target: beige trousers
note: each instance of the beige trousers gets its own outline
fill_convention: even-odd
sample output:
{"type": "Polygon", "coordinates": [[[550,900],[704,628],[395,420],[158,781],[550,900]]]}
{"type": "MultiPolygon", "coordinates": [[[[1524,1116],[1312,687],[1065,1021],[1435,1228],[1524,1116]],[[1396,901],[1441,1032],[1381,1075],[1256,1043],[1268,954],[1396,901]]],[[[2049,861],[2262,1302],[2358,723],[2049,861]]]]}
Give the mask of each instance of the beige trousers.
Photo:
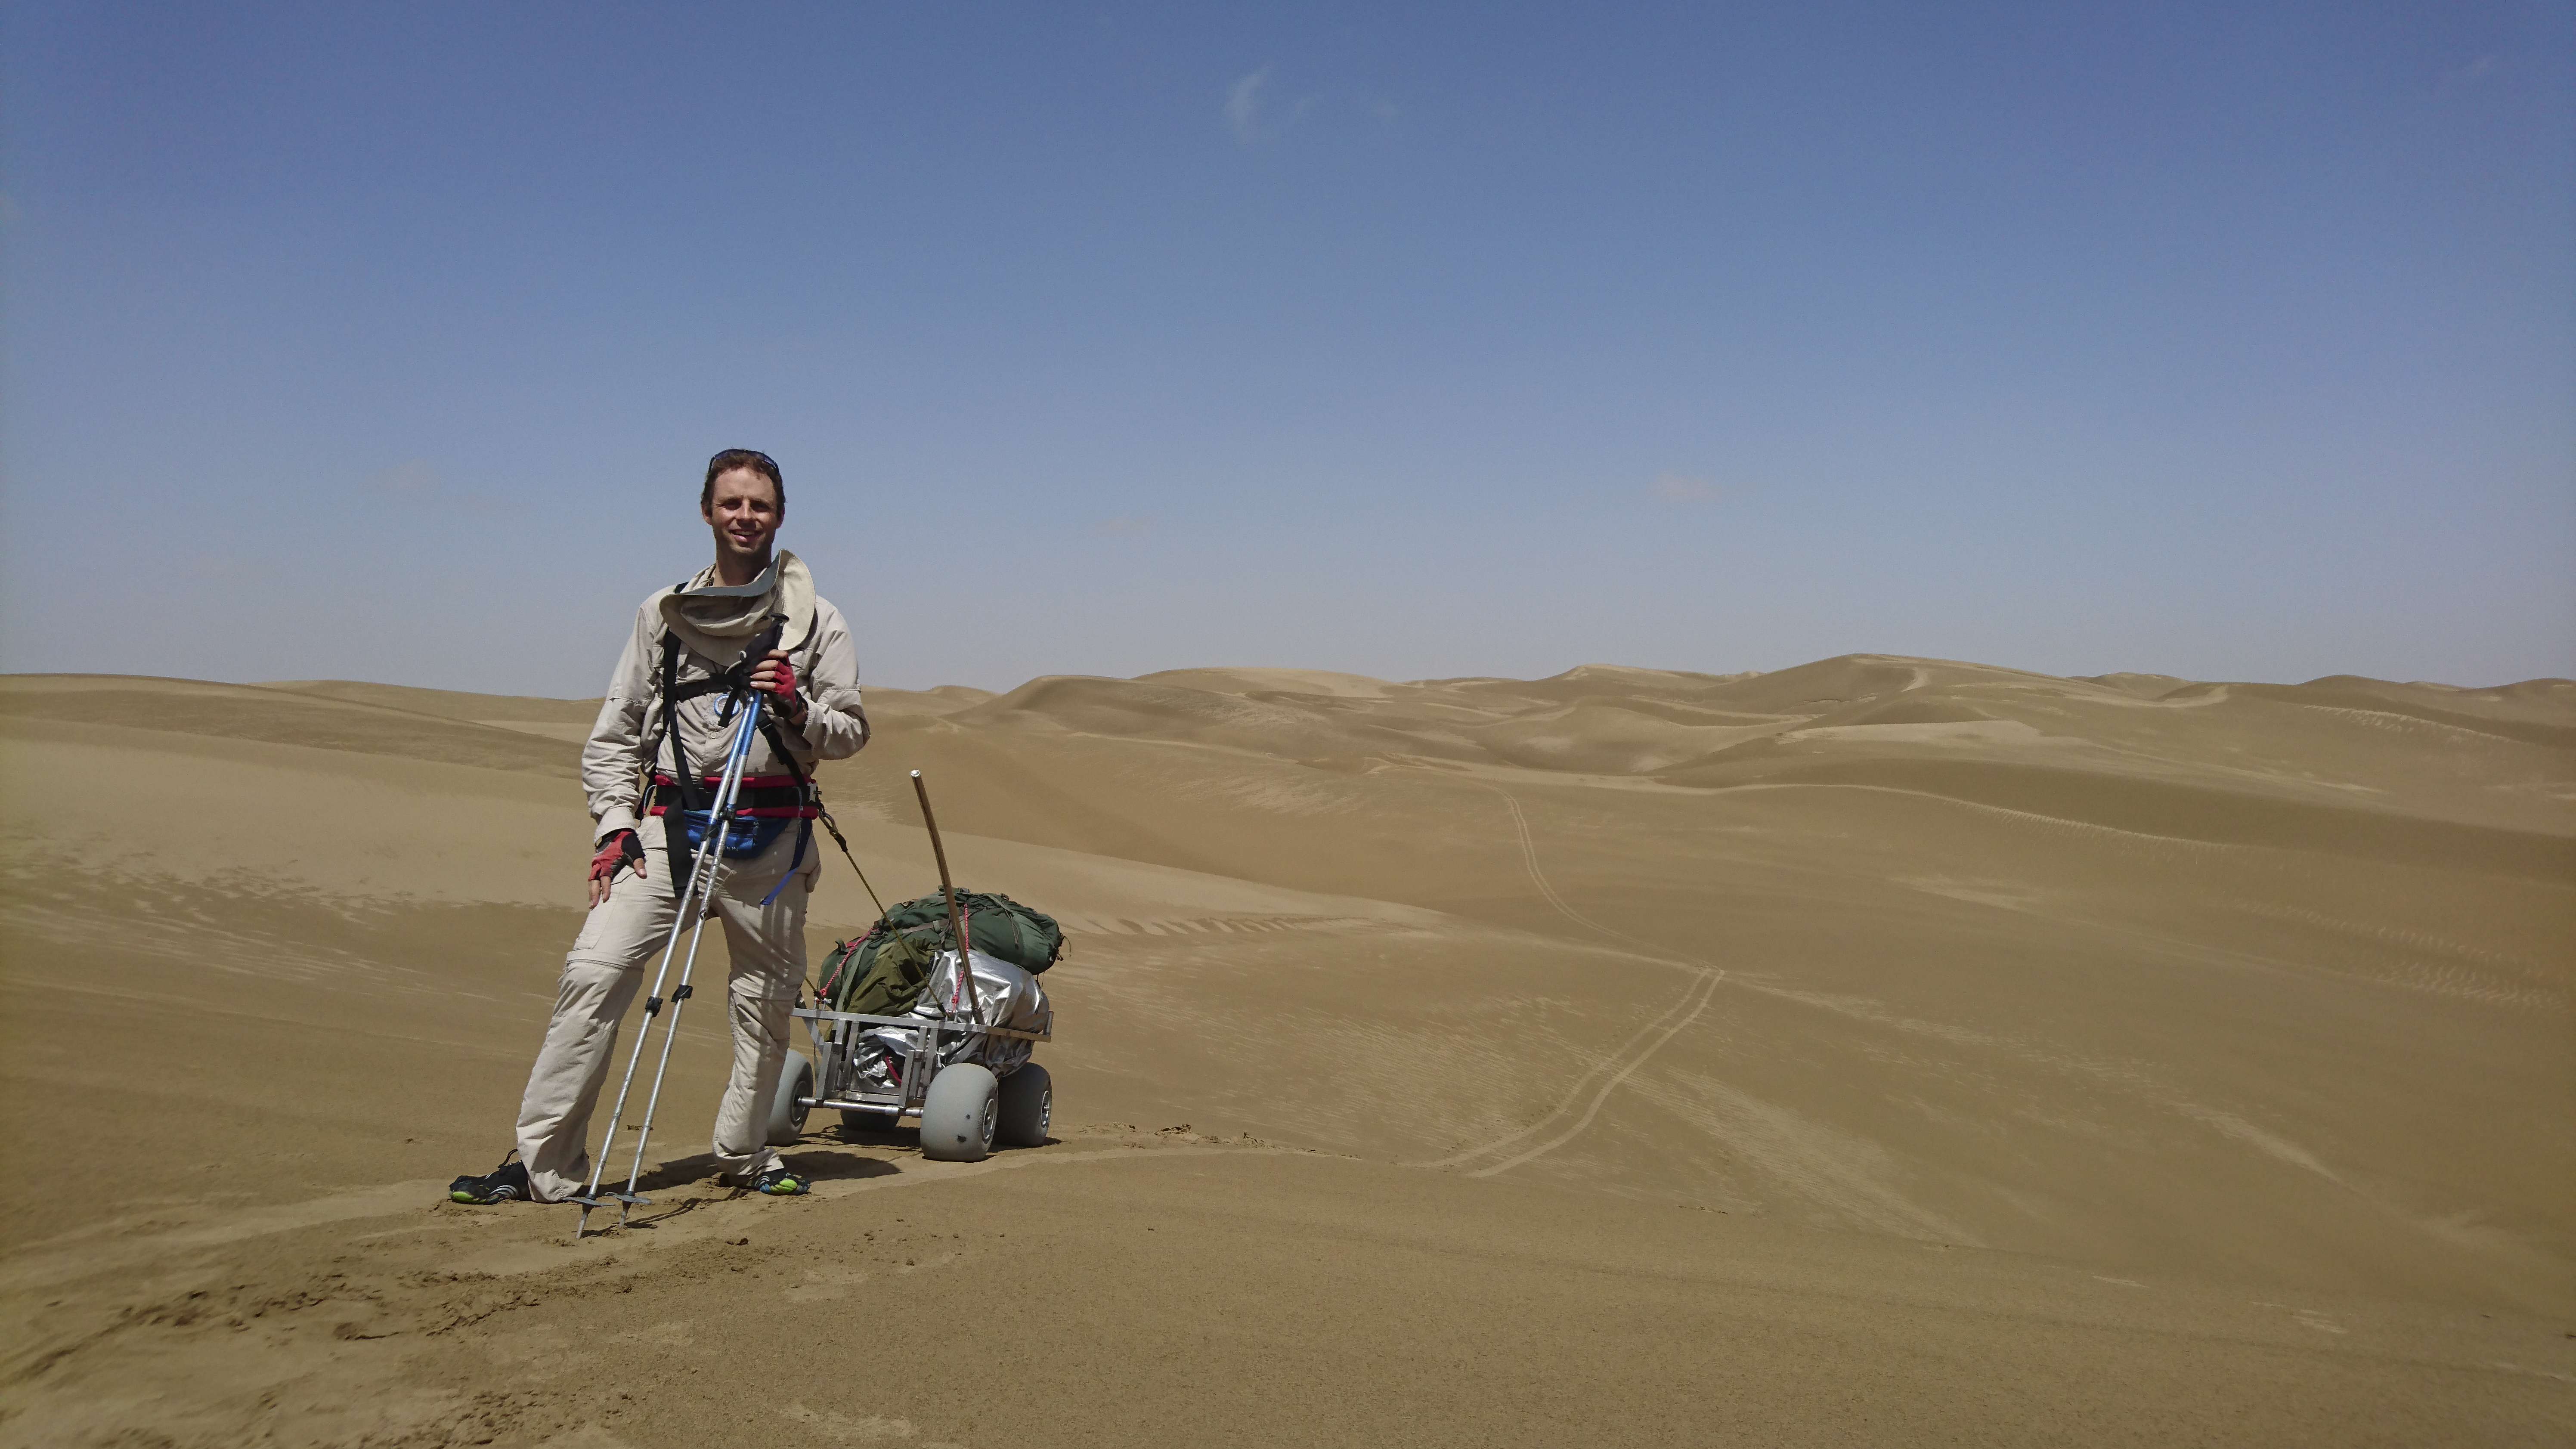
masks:
{"type": "MultiPolygon", "coordinates": [[[[638,829],[650,872],[642,879],[621,871],[605,901],[591,910],[563,966],[554,1013],[528,1082],[517,1124],[517,1145],[540,1201],[559,1201],[586,1188],[591,1167],[588,1140],[593,1110],[614,1069],[623,1070],[616,1049],[621,1020],[659,962],[677,909],[661,819],[647,818],[638,829]]],[[[766,907],[759,903],[785,875],[797,849],[798,830],[793,822],[761,856],[727,861],[712,902],[729,958],[725,995],[735,1043],[731,1073],[716,1118],[712,1147],[721,1169],[743,1180],[780,1164],[766,1140],[767,1109],[787,1048],[790,1014],[806,971],[803,929],[808,897],[820,872],[819,852],[810,841],[797,873],[766,907]]],[[[658,1042],[637,1067],[626,1112],[629,1126],[639,1121],[653,1081],[658,1042]]],[[[669,997],[688,952],[689,926],[684,925],[662,994],[669,997]]],[[[701,947],[692,984],[711,985],[711,941],[701,947]]],[[[609,1175],[622,1187],[629,1161],[613,1151],[609,1175]]],[[[704,1008],[702,990],[688,1004],[704,1008]]],[[[632,1152],[632,1132],[618,1151],[632,1152]]]]}

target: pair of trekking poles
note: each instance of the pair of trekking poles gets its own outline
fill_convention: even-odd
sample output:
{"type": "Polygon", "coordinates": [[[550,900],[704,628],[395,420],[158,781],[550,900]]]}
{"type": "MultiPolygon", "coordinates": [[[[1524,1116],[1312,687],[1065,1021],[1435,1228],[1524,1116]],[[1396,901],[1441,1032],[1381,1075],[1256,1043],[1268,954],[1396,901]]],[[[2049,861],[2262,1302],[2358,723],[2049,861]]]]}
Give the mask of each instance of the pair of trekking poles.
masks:
{"type": "MultiPolygon", "coordinates": [[[[620,1227],[627,1225],[632,1209],[652,1202],[636,1192],[653,1122],[685,1002],[692,997],[691,973],[726,858],[724,844],[730,834],[752,743],[760,735],[765,698],[759,690],[743,689],[729,696],[728,703],[744,700],[706,824],[693,857],[688,880],[677,901],[670,931],[646,1003],[646,1020],[637,1033],[604,1140],[584,1192],[568,1200],[582,1206],[575,1242],[586,1236],[590,1212],[617,1203],[620,1227]],[[625,1188],[603,1192],[600,1184],[613,1152],[634,1079],[665,1001],[661,994],[685,927],[689,944],[668,1002],[670,1009],[625,1188]]],[[[980,1024],[981,1014],[968,968],[964,924],[920,771],[911,776],[930,834],[967,987],[969,1009],[980,1024]]],[[[744,672],[776,647],[784,621],[775,619],[743,656],[744,672]]],[[[666,831],[678,827],[679,810],[665,814],[666,831]]],[[[846,855],[849,850],[826,815],[824,822],[846,855]]],[[[876,894],[862,872],[860,878],[873,900],[876,894]]],[[[655,762],[644,763],[648,777],[655,762]]]]}

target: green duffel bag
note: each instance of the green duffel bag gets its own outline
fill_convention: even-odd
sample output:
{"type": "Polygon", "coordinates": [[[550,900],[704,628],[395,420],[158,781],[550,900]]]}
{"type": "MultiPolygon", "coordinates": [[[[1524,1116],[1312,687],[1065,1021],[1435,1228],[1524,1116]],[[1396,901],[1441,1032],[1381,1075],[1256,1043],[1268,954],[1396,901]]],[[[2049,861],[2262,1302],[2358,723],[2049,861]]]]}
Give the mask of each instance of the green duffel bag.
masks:
{"type": "MultiPolygon", "coordinates": [[[[910,1008],[928,981],[932,960],[955,946],[944,895],[934,894],[892,906],[866,935],[839,943],[825,962],[820,994],[836,1010],[873,1015],[896,1015],[910,1008]]],[[[961,890],[957,893],[973,949],[1039,975],[1061,955],[1064,939],[1056,920],[1003,896],[961,890]]]]}

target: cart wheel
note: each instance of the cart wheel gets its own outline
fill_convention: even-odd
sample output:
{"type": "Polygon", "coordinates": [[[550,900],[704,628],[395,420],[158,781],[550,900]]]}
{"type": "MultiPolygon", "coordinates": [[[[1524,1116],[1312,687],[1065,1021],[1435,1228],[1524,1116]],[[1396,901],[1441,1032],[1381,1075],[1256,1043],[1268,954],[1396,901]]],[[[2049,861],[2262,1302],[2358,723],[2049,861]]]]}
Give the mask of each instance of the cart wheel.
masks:
{"type": "Polygon", "coordinates": [[[810,1060],[792,1048],[786,1055],[769,1108],[766,1140],[770,1146],[792,1146],[801,1136],[809,1109],[799,1103],[798,1098],[813,1095],[814,1070],[810,1060]]]}
{"type": "Polygon", "coordinates": [[[996,1137],[1001,1146],[1032,1147],[1044,1145],[1051,1120],[1052,1096],[1051,1079],[1045,1068],[1032,1061],[1025,1063],[1001,1082],[996,1137]]]}
{"type": "Polygon", "coordinates": [[[933,1160],[974,1162],[988,1157],[993,1147],[1000,1085],[990,1070],[975,1063],[961,1063],[941,1068],[928,1086],[921,1111],[920,1139],[924,1156],[933,1160]]]}

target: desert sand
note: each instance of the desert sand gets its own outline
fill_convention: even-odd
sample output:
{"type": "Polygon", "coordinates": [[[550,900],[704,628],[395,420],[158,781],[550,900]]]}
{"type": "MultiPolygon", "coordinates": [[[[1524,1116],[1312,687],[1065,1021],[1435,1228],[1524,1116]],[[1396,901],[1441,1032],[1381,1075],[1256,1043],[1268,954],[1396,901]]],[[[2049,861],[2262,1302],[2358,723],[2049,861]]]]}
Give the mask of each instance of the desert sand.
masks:
{"type": "MultiPolygon", "coordinates": [[[[887,900],[936,884],[903,772],[927,772],[961,879],[1059,915],[1055,1142],[972,1165],[927,1163],[901,1133],[849,1139],[822,1113],[790,1155],[819,1185],[799,1201],[737,1196],[711,1181],[703,1153],[724,1068],[718,1012],[684,1028],[638,1225],[575,1244],[572,1208],[445,1204],[445,1181],[498,1160],[577,917],[587,830],[573,760],[592,705],[362,685],[23,675],[0,682],[7,1173],[0,1441],[13,1445],[907,1445],[2566,1444],[2576,1439],[2576,682],[2462,688],[2338,677],[2285,687],[1858,656],[1743,677],[1595,666],[1534,682],[1227,668],[870,696],[876,743],[822,780],[887,900]]],[[[836,857],[813,904],[813,959],[873,914],[836,857]]]]}

